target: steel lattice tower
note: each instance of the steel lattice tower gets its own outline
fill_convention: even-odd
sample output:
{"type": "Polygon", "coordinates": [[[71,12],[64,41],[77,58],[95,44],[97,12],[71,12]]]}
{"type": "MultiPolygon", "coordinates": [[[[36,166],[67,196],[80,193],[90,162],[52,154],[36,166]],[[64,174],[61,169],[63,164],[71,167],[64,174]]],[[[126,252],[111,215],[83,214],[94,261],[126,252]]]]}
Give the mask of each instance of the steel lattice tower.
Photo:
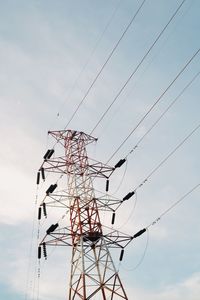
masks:
{"type": "Polygon", "coordinates": [[[105,209],[112,211],[115,218],[115,211],[123,201],[111,199],[106,201],[96,198],[93,183],[94,179],[98,177],[107,179],[114,169],[111,167],[95,161],[88,158],[86,147],[89,144],[97,140],[93,137],[82,132],[67,130],[61,131],[53,131],[49,132],[64,149],[64,156],[51,158],[54,150],[48,150],[44,157],[44,161],[38,173],[38,184],[40,173],[45,180],[45,172],[51,172],[60,173],[67,176],[67,191],[54,192],[58,184],[51,185],[47,191],[45,199],[41,204],[39,208],[39,220],[41,217],[41,209],[46,216],[46,206],[63,206],[69,208],[70,225],[58,230],[59,224],[54,224],[46,231],[46,235],[39,245],[38,256],[41,259],[41,249],[42,247],[46,257],[46,246],[55,244],[71,246],[72,250],[71,267],[68,300],[111,299],[128,299],[113,261],[110,252],[109,248],[121,248],[121,252],[120,259],[122,259],[124,248],[130,241],[133,237],[121,233],[110,228],[106,234],[100,219],[100,211],[105,209]]]}

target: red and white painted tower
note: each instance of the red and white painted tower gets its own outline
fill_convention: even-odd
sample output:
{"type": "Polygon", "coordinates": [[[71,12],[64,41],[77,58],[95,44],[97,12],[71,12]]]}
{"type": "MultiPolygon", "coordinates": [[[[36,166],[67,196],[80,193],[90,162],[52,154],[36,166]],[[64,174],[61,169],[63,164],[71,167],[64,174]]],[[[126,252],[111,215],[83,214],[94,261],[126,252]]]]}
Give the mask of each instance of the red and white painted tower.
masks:
{"type": "Polygon", "coordinates": [[[51,225],[39,246],[38,257],[41,258],[41,252],[42,248],[46,257],[46,246],[51,245],[58,245],[71,246],[72,250],[71,267],[69,287],[69,295],[67,299],[71,300],[108,299],[128,299],[125,291],[111,256],[110,248],[121,248],[120,260],[122,260],[124,248],[130,241],[133,237],[121,233],[108,227],[104,229],[100,217],[101,210],[110,210],[113,214],[112,223],[114,223],[115,211],[123,201],[112,199],[100,199],[95,196],[95,191],[93,185],[94,179],[98,177],[106,179],[108,188],[108,179],[114,168],[88,158],[86,147],[89,144],[97,140],[93,137],[82,132],[67,130],[62,131],[52,131],[48,133],[57,140],[56,141],[62,145],[64,156],[52,157],[54,150],[48,150],[44,157],[44,162],[41,167],[38,174],[38,184],[40,173],[45,180],[45,173],[50,172],[59,173],[67,177],[67,187],[66,191],[56,192],[57,184],[52,184],[46,192],[46,196],[39,208],[39,218],[41,218],[41,209],[46,215],[46,206],[65,206],[69,211],[70,225],[60,229],[58,223],[51,225]]]}

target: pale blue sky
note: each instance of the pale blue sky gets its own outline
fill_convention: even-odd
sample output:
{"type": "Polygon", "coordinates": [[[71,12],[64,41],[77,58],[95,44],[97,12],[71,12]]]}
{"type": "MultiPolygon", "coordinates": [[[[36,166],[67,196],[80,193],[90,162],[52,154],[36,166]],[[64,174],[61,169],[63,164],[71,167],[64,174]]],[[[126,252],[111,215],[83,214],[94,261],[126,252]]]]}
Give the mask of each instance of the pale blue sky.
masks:
{"type": "MultiPolygon", "coordinates": [[[[13,300],[23,300],[27,290],[28,298],[32,299],[31,273],[28,280],[28,291],[26,287],[26,282],[35,196],[35,175],[39,167],[46,148],[52,146],[53,142],[47,138],[47,131],[64,128],[81,99],[141,2],[137,0],[106,1],[88,0],[59,1],[43,0],[28,1],[16,0],[0,1],[0,101],[1,143],[0,152],[1,174],[1,220],[2,236],[0,240],[2,252],[0,259],[1,264],[0,289],[2,299],[13,300]],[[115,9],[115,15],[81,76],[79,75],[88,59],[115,9]],[[71,92],[71,88],[78,77],[77,85],[71,92]]],[[[200,226],[199,215],[200,205],[199,201],[200,191],[198,189],[149,231],[149,244],[144,261],[135,271],[126,271],[138,263],[144,250],[146,239],[145,234],[126,249],[124,259],[120,267],[120,273],[130,299],[145,300],[197,300],[200,293],[200,226]]],[[[178,15],[171,24],[100,125],[93,134],[100,139],[96,146],[91,147],[90,156],[100,161],[105,162],[191,57],[199,49],[200,5],[198,0],[186,0],[178,15]]],[[[147,0],[144,6],[91,91],[71,124],[70,128],[89,133],[175,10],[181,2],[176,0],[147,0]]],[[[134,233],[147,225],[174,202],[200,181],[199,170],[200,134],[198,130],[177,152],[138,192],[138,203],[135,211],[121,231],[134,233]]],[[[200,121],[199,76],[166,115],[129,158],[125,179],[116,196],[120,198],[140,183],[150,172],[200,121]]],[[[42,266],[41,291],[41,300],[61,300],[66,294],[66,281],[70,254],[55,250],[52,255],[42,266]]],[[[155,109],[111,161],[111,165],[123,158],[155,120],[200,69],[200,60],[197,56],[155,109]]],[[[116,226],[120,227],[127,219],[133,202],[128,202],[117,214],[116,226]]],[[[123,175],[123,169],[114,175],[111,184],[111,193],[115,191],[123,175]]]]}

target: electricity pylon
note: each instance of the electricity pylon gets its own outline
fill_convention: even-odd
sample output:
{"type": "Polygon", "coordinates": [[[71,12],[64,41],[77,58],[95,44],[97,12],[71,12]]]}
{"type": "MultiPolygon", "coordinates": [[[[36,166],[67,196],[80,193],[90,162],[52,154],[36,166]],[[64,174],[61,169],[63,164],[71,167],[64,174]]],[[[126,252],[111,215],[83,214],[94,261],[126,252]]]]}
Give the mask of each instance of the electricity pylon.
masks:
{"type": "Polygon", "coordinates": [[[56,245],[71,246],[72,250],[71,267],[69,289],[69,295],[67,299],[71,300],[108,299],[115,300],[128,298],[114,264],[110,251],[111,248],[121,248],[120,259],[121,261],[124,253],[124,248],[133,238],[116,230],[103,226],[100,217],[100,212],[104,210],[112,212],[112,224],[114,224],[115,214],[116,209],[120,206],[123,200],[100,198],[96,198],[93,183],[94,179],[98,177],[106,179],[106,190],[108,190],[109,183],[108,179],[114,170],[114,168],[88,158],[86,147],[89,144],[96,141],[95,138],[82,132],[67,130],[60,131],[50,131],[49,134],[56,139],[56,141],[62,145],[64,152],[64,156],[52,157],[54,150],[48,150],[44,157],[44,161],[38,173],[37,183],[39,183],[40,173],[44,181],[46,172],[50,172],[59,173],[67,176],[67,189],[56,193],[57,184],[51,185],[46,192],[46,196],[39,208],[38,218],[41,219],[41,210],[46,216],[46,206],[64,207],[69,210],[70,225],[60,229],[58,223],[53,224],[47,229],[46,234],[39,246],[38,251],[38,258],[41,258],[41,250],[43,247],[44,256],[47,257],[46,246],[51,245],[56,245]]]}

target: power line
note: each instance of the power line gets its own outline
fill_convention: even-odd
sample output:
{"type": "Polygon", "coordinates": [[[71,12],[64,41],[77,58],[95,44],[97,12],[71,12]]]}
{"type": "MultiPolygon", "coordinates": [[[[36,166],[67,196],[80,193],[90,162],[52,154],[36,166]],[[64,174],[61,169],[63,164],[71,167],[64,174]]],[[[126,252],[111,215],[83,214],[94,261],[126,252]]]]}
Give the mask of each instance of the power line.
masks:
{"type": "MultiPolygon", "coordinates": [[[[36,240],[35,242],[34,236],[36,232],[36,216],[38,200],[38,188],[37,186],[35,199],[34,206],[34,210],[32,222],[31,227],[31,237],[29,253],[28,258],[28,263],[26,279],[26,288],[24,298],[26,300],[28,300],[29,294],[29,292],[32,292],[31,290],[31,278],[32,274],[31,274],[33,270],[31,269],[34,258],[33,255],[33,251],[35,244],[36,240]]],[[[33,283],[33,288],[35,284],[36,283],[33,283]]],[[[32,279],[35,280],[35,278],[32,279]]],[[[33,294],[34,292],[33,290],[33,294]]]]}
{"type": "Polygon", "coordinates": [[[146,227],[143,229],[137,232],[133,237],[132,242],[134,238],[138,237],[144,233],[147,232],[147,239],[145,248],[142,256],[140,260],[137,265],[133,268],[129,269],[123,268],[128,271],[132,271],[139,267],[143,261],[146,254],[149,240],[149,227],[153,226],[158,223],[161,219],[161,218],[167,214],[179,204],[187,197],[198,188],[200,187],[200,183],[196,185],[191,189],[175,202],[167,209],[162,212],[157,218],[146,227]]]}
{"type": "Polygon", "coordinates": [[[152,226],[156,224],[163,216],[167,214],[173,209],[188,196],[194,191],[198,188],[200,187],[200,183],[196,185],[186,193],[179,199],[175,202],[167,209],[162,212],[164,213],[161,213],[159,217],[158,217],[145,228],[147,229],[152,226]]]}
{"type": "Polygon", "coordinates": [[[101,117],[92,130],[90,134],[92,134],[94,131],[98,126],[108,112],[121,94],[122,92],[125,88],[134,75],[142,64],[153,48],[156,44],[167,28],[177,14],[180,9],[186,0],[183,0],[171,17],[167,23],[156,38],[148,50],[143,57],[134,70],[124,84],[115,97],[111,103],[101,117]]]}
{"type": "Polygon", "coordinates": [[[154,108],[160,101],[166,93],[176,81],[185,70],[188,66],[199,53],[200,51],[200,47],[193,55],[189,60],[179,72],[168,86],[164,91],[153,104],[140,120],[137,124],[131,131],[129,134],[118,147],[108,160],[107,163],[112,159],[121,148],[131,136],[136,130],[140,125],[146,118],[154,108]]]}
{"type": "Polygon", "coordinates": [[[184,143],[200,128],[200,123],[182,140],[163,160],[148,174],[148,175],[137,187],[133,189],[133,191],[128,193],[124,198],[130,194],[132,195],[126,199],[128,199],[133,195],[134,195],[137,190],[144,185],[153,174],[169,159],[184,143]]]}
{"type": "MultiPolygon", "coordinates": [[[[181,91],[178,95],[163,112],[160,116],[153,124],[145,134],[140,138],[138,142],[128,153],[122,161],[126,161],[128,156],[133,153],[133,152],[148,134],[158,123],[162,118],[168,111],[177,101],[190,86],[200,74],[198,71],[195,75],[181,91]]],[[[199,125],[179,144],[175,148],[172,152],[170,152],[168,156],[154,169],[152,171],[145,180],[144,180],[142,185],[159,169],[178,149],[188,140],[190,136],[191,136],[199,129],[200,125],[199,123],[199,125]]],[[[196,55],[198,53],[200,49],[193,55],[193,56],[180,72],[178,74],[172,82],[174,82],[196,55]]],[[[115,155],[117,151],[115,151],[115,152],[107,162],[108,163],[114,155],[115,155]]],[[[126,166],[124,174],[122,180],[123,181],[125,176],[127,166],[126,166]]],[[[62,176],[63,175],[61,175],[57,182],[59,181],[62,176]]],[[[169,89],[169,85],[168,87],[165,91],[169,89]]],[[[165,92],[161,94],[164,95],[165,92]]],[[[120,182],[120,186],[121,184],[122,182],[120,182]]],[[[171,82],[170,87],[172,84],[171,82]]],[[[160,95],[159,100],[161,97],[160,95]]],[[[155,102],[154,105],[155,107],[155,102]]],[[[136,126],[138,127],[139,125],[136,126]]]]}
{"type": "MultiPolygon", "coordinates": [[[[74,89],[77,85],[79,79],[86,68],[91,60],[97,48],[106,32],[110,25],[117,11],[118,10],[122,0],[119,0],[119,2],[112,13],[111,16],[108,21],[102,32],[96,42],[95,45],[86,61],[80,72],[74,82],[68,94],[66,100],[65,98],[65,103],[68,100],[74,89]]],[[[60,112],[59,112],[65,104],[64,102],[57,113],[57,116],[61,115],[60,114],[60,112]]]]}
{"type": "MultiPolygon", "coordinates": [[[[178,95],[163,112],[160,116],[153,124],[146,133],[142,136],[134,147],[128,153],[122,161],[126,161],[128,156],[133,153],[133,152],[138,146],[142,141],[148,134],[158,123],[161,119],[167,112],[177,101],[183,94],[191,85],[199,75],[200,73],[200,72],[197,72],[195,75],[181,91],[178,95]]],[[[145,181],[164,163],[172,154],[178,150],[183,143],[199,128],[199,124],[180,144],[163,160],[156,168],[156,169],[151,172],[151,173],[145,181]]],[[[124,174],[122,180],[123,181],[125,176],[127,166],[126,166],[124,174]]],[[[56,184],[62,178],[62,174],[57,181],[56,184]]],[[[56,143],[54,146],[58,143],[56,141],[56,143]]],[[[122,182],[120,182],[120,186],[121,184],[122,182]]],[[[111,160],[110,158],[109,161],[111,160]]],[[[117,189],[118,191],[118,188],[117,189]]]]}
{"type": "MultiPolygon", "coordinates": [[[[173,31],[176,29],[178,24],[174,24],[174,27],[165,39],[164,43],[159,48],[159,49],[148,63],[147,65],[141,73],[139,77],[135,81],[133,86],[135,89],[136,83],[137,81],[141,79],[141,78],[145,73],[150,66],[154,61],[157,56],[160,52],[162,50],[173,31]]],[[[185,17],[186,13],[188,13],[188,12],[191,7],[193,3],[191,3],[189,7],[185,9],[187,10],[184,12],[183,13],[181,17],[185,17]]],[[[132,92],[133,91],[129,91],[126,97],[127,98],[123,100],[123,104],[125,103],[132,92]]],[[[109,121],[108,121],[106,126],[112,122],[114,114],[113,115],[109,121]]],[[[99,136],[98,134],[98,138],[101,138],[101,134],[106,130],[101,130],[101,132],[99,136]]],[[[102,128],[105,127],[104,125],[102,128]]],[[[119,110],[119,109],[120,108],[116,109],[119,110]]]]}
{"type": "MultiPolygon", "coordinates": [[[[123,201],[126,200],[130,199],[133,195],[136,195],[136,200],[137,200],[137,194],[137,190],[143,186],[156,171],[172,156],[187,140],[200,128],[200,123],[183,139],[170,153],[156,166],[148,175],[139,185],[126,195],[123,199],[123,201]]],[[[132,210],[131,212],[129,215],[129,216],[126,221],[122,226],[124,226],[128,221],[131,218],[132,214],[132,210]]],[[[135,200],[134,208],[135,210],[136,202],[138,201],[136,201],[135,200]]]]}
{"type": "Polygon", "coordinates": [[[134,21],[136,17],[140,11],[146,1],[147,0],[143,0],[141,4],[134,15],[131,20],[126,27],[121,36],[117,42],[109,55],[99,71],[93,80],[87,91],[82,99],[76,108],[70,119],[64,129],[66,129],[71,122],[78,111],[80,107],[86,98],[93,87],[95,83],[99,77],[105,67],[109,61],[120,43],[123,38],[134,21]]]}
{"type": "Polygon", "coordinates": [[[147,177],[146,180],[147,180],[162,166],[176,151],[191,137],[200,127],[200,122],[199,125],[194,128],[178,145],[166,156],[166,158],[161,161],[156,168],[153,169],[147,177]]]}
{"type": "Polygon", "coordinates": [[[200,72],[198,72],[181,91],[178,95],[169,105],[163,112],[160,116],[152,125],[146,132],[139,140],[136,145],[132,148],[126,156],[126,158],[131,154],[132,154],[135,149],[138,148],[139,145],[150,132],[159,122],[169,110],[179,99],[183,94],[191,85],[199,75],[200,73],[200,72]]]}

